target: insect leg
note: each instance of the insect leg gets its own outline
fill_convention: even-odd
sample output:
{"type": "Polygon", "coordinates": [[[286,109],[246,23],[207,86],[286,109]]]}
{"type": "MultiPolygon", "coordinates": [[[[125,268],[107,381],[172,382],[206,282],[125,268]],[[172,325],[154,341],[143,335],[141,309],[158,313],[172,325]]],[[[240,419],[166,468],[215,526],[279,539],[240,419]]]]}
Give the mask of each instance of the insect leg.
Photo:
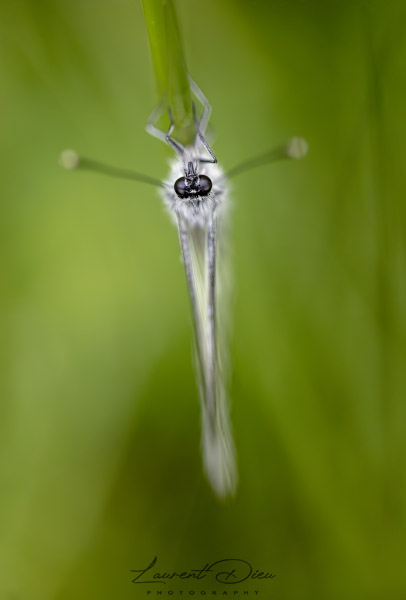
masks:
{"type": "Polygon", "coordinates": [[[145,128],[148,133],[166,143],[166,134],[156,126],[156,122],[157,123],[164,112],[166,107],[166,102],[164,97],[154,109],[148,118],[147,123],[145,128]]]}
{"type": "Polygon", "coordinates": [[[188,76],[191,88],[191,89],[195,97],[196,97],[203,107],[203,111],[199,121],[199,128],[203,135],[205,134],[208,123],[210,118],[212,107],[208,100],[200,89],[191,77],[190,75],[188,76]]]}
{"type": "Polygon", "coordinates": [[[166,108],[166,103],[164,98],[152,112],[146,124],[146,131],[153,136],[168,144],[171,148],[183,158],[184,154],[184,146],[171,137],[174,127],[174,123],[171,110],[170,108],[167,109],[170,122],[170,125],[166,133],[155,126],[163,114],[166,108]]]}
{"type": "Polygon", "coordinates": [[[171,135],[173,131],[174,127],[174,123],[171,109],[168,107],[168,113],[170,121],[170,125],[167,131],[165,136],[165,140],[172,149],[179,154],[182,159],[185,153],[184,146],[177,141],[172,138],[171,135]]]}
{"type": "Polygon", "coordinates": [[[196,107],[195,103],[193,101],[192,105],[193,109],[193,116],[197,134],[201,142],[211,158],[210,159],[204,158],[199,158],[199,161],[205,163],[203,162],[217,163],[217,159],[210,147],[201,130],[200,125],[197,118],[196,107]]]}

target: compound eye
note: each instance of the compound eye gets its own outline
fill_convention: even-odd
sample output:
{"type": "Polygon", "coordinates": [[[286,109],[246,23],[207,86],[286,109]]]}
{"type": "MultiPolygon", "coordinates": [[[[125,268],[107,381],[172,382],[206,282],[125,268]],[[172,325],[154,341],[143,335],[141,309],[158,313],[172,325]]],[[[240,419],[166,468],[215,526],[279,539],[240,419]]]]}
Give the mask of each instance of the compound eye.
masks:
{"type": "Polygon", "coordinates": [[[212,182],[210,178],[205,175],[200,175],[199,180],[199,191],[200,195],[205,196],[203,195],[208,195],[212,188],[212,182]]]}
{"type": "Polygon", "coordinates": [[[189,193],[188,192],[188,187],[186,181],[184,177],[181,177],[175,181],[174,188],[175,191],[177,195],[181,198],[183,198],[188,197],[189,193]]]}

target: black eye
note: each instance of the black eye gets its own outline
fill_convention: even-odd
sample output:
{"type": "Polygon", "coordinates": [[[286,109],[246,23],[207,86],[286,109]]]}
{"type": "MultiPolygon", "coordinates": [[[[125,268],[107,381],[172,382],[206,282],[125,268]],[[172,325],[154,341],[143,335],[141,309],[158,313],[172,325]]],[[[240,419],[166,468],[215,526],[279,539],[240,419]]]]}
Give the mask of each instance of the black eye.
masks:
{"type": "Polygon", "coordinates": [[[199,180],[199,194],[203,196],[208,195],[212,188],[212,182],[210,178],[205,175],[200,175],[199,180]]]}
{"type": "Polygon", "coordinates": [[[176,193],[179,197],[184,198],[189,196],[189,188],[184,177],[181,177],[175,181],[174,188],[174,189],[176,193]]]}

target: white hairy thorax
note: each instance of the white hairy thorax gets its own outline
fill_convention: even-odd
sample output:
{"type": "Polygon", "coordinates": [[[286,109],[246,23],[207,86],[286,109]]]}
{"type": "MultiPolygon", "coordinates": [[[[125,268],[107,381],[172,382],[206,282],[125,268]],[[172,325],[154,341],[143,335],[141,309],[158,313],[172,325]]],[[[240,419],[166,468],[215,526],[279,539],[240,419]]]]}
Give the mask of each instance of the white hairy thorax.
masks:
{"type": "Polygon", "coordinates": [[[169,161],[169,174],[165,182],[166,187],[162,188],[161,192],[164,202],[170,213],[176,223],[179,215],[191,226],[205,227],[211,214],[214,210],[219,215],[220,211],[223,212],[227,202],[227,191],[225,182],[221,180],[224,175],[223,171],[217,163],[201,163],[198,170],[200,175],[206,175],[212,180],[213,184],[211,192],[206,196],[184,199],[179,197],[174,190],[174,182],[179,178],[184,176],[184,162],[178,158],[174,158],[169,161]]]}

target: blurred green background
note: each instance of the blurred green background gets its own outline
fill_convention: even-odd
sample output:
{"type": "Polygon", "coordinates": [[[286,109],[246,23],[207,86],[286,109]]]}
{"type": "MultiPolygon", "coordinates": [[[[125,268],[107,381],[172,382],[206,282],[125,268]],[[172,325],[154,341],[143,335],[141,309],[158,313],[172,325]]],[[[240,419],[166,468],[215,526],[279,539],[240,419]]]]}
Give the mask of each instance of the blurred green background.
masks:
{"type": "Polygon", "coordinates": [[[164,178],[170,151],[143,131],[146,120],[157,99],[142,9],[136,0],[0,0],[0,194],[0,269],[1,319],[0,360],[0,600],[77,600],[146,597],[145,589],[131,584],[131,569],[145,568],[156,554],[161,569],[193,568],[234,555],[278,576],[248,589],[277,600],[405,599],[405,395],[406,280],[405,273],[406,5],[405,1],[239,0],[177,0],[189,71],[213,104],[214,150],[226,169],[297,134],[308,138],[310,155],[302,162],[283,162],[248,173],[233,181],[233,207],[230,213],[233,263],[232,413],[241,480],[235,500],[218,504],[202,474],[199,451],[199,405],[192,364],[189,307],[176,234],[153,187],[61,170],[56,161],[61,150],[70,147],[97,159],[164,178]]]}

